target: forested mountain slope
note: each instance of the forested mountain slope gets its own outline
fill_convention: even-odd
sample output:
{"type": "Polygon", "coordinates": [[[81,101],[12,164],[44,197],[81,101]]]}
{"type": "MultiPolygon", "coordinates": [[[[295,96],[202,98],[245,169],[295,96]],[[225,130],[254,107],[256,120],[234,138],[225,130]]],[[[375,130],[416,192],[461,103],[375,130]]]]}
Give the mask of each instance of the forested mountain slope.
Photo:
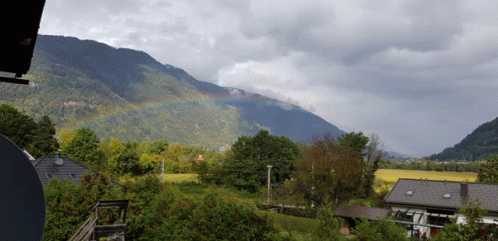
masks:
{"type": "Polygon", "coordinates": [[[498,154],[498,118],[481,125],[477,128],[470,134],[465,137],[461,142],[452,147],[444,149],[441,153],[435,154],[430,156],[429,159],[434,160],[467,160],[471,161],[478,160],[485,158],[490,154],[498,154]]]}
{"type": "Polygon", "coordinates": [[[272,134],[286,136],[295,141],[305,141],[310,139],[312,135],[330,132],[335,136],[345,134],[341,130],[317,116],[297,106],[236,89],[220,87],[213,84],[196,80],[183,70],[167,64],[160,63],[144,52],[128,49],[116,48],[91,40],[82,40],[72,37],[52,36],[40,35],[37,40],[30,71],[23,77],[31,80],[29,86],[0,83],[0,103],[10,104],[28,115],[38,118],[48,114],[59,130],[65,128],[90,127],[101,137],[116,137],[122,140],[148,140],[165,139],[171,142],[179,142],[190,145],[200,145],[210,148],[218,148],[230,145],[241,135],[252,135],[263,129],[269,130],[272,134]]]}

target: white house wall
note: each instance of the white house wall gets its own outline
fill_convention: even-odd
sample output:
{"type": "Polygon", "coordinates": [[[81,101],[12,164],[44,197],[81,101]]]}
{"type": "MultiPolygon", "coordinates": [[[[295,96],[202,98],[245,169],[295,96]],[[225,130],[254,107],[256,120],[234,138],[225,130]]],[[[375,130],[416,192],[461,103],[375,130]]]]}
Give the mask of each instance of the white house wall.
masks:
{"type": "MultiPolygon", "coordinates": [[[[483,216],[482,219],[483,222],[486,223],[491,223],[498,224],[498,221],[496,221],[498,218],[498,217],[494,216],[483,216]]],[[[458,224],[465,223],[466,223],[466,219],[464,214],[458,213],[457,222],[458,224]]]]}
{"type": "MultiPolygon", "coordinates": [[[[427,211],[427,209],[414,208],[396,207],[391,207],[391,208],[395,214],[396,211],[404,212],[408,211],[410,212],[414,212],[413,218],[412,222],[417,222],[423,224],[427,224],[428,220],[428,218],[430,215],[427,211]]],[[[431,227],[429,227],[421,225],[415,225],[413,226],[414,230],[419,230],[421,238],[425,233],[426,238],[427,237],[431,237],[430,236],[431,227]]],[[[465,218],[463,214],[454,214],[456,215],[452,217],[457,218],[457,223],[459,223],[464,222],[464,218],[465,218]]],[[[485,217],[486,223],[493,222],[493,217],[485,217]]],[[[407,231],[407,236],[410,237],[411,235],[411,231],[407,231]]],[[[452,216],[450,214],[450,219],[452,216]]]]}

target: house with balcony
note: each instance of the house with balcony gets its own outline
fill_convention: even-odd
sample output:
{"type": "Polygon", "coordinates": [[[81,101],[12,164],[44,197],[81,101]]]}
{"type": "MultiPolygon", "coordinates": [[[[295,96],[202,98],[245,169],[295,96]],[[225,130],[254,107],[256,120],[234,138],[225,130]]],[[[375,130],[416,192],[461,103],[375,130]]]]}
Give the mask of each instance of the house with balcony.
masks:
{"type": "Polygon", "coordinates": [[[385,204],[392,210],[391,214],[397,222],[406,226],[408,231],[409,236],[413,235],[431,237],[435,236],[444,225],[450,223],[453,219],[457,223],[465,223],[465,218],[464,214],[459,212],[460,208],[469,202],[478,202],[487,212],[483,218],[483,222],[488,223],[497,223],[498,215],[498,184],[480,183],[472,183],[448,181],[437,181],[418,179],[405,179],[403,178],[398,180],[390,192],[384,200],[385,204]]]}

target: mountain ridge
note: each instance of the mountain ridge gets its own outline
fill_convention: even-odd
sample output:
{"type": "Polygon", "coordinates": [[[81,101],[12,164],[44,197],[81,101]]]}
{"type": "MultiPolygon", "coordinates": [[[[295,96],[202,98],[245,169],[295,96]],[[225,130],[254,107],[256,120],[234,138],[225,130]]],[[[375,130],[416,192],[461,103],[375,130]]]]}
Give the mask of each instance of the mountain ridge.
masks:
{"type": "Polygon", "coordinates": [[[498,118],[495,118],[494,120],[484,123],[479,126],[458,143],[451,147],[445,148],[442,152],[426,157],[431,160],[459,160],[476,161],[485,158],[491,154],[498,154],[498,118]]]}
{"type": "Polygon", "coordinates": [[[252,135],[263,129],[269,130],[272,134],[286,136],[295,141],[308,141],[312,135],[331,132],[335,137],[346,133],[323,119],[295,105],[239,89],[228,87],[221,87],[211,83],[197,80],[182,69],[166,64],[162,64],[145,52],[124,48],[117,48],[92,40],[80,40],[74,37],[39,35],[35,49],[30,71],[24,77],[31,80],[30,86],[24,87],[2,84],[0,102],[10,104],[38,117],[48,114],[60,129],[84,126],[93,128],[99,136],[107,138],[113,136],[123,139],[146,140],[165,139],[172,142],[194,145],[205,145],[210,148],[217,148],[231,144],[241,135],[252,135]]]}

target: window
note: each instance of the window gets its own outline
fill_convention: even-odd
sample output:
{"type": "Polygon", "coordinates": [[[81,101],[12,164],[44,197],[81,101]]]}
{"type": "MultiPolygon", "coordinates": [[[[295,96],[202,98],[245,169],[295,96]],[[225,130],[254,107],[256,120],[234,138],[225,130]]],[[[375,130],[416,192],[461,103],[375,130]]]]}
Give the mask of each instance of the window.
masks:
{"type": "Polygon", "coordinates": [[[451,223],[450,219],[448,215],[440,214],[431,214],[428,218],[428,219],[427,223],[433,225],[439,226],[443,226],[446,224],[447,224],[451,223]]]}
{"type": "Polygon", "coordinates": [[[49,180],[53,178],[53,174],[47,173],[46,175],[49,180]]]}
{"type": "Polygon", "coordinates": [[[71,178],[76,179],[77,177],[78,176],[74,173],[71,173],[70,176],[71,178]]]}
{"type": "Polygon", "coordinates": [[[410,190],[406,192],[405,195],[411,196],[412,194],[413,196],[413,191],[410,190]]]}
{"type": "Polygon", "coordinates": [[[401,212],[403,213],[399,213],[398,217],[397,217],[399,221],[412,222],[413,222],[413,214],[415,213],[405,212],[401,212]]]}
{"type": "Polygon", "coordinates": [[[451,194],[445,194],[444,193],[443,198],[448,199],[452,198],[451,197],[451,194]]]}

